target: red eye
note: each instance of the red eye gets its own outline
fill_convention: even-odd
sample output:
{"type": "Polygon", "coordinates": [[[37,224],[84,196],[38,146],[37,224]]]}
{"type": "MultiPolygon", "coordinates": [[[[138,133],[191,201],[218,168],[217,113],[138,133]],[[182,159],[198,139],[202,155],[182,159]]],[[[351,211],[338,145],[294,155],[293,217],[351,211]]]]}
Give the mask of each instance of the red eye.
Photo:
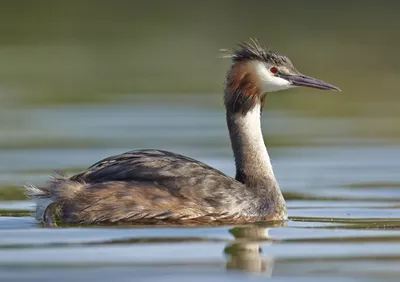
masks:
{"type": "Polygon", "coordinates": [[[278,71],[279,70],[275,67],[271,67],[270,70],[271,73],[276,74],[278,71]]]}

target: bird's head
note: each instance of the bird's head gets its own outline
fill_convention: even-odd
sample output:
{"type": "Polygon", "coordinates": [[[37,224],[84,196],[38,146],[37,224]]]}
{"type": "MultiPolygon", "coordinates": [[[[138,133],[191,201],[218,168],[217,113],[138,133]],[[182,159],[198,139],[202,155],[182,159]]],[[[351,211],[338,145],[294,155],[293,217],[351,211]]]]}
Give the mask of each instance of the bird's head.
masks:
{"type": "Polygon", "coordinates": [[[324,90],[329,90],[340,91],[340,89],[332,85],[312,77],[301,74],[294,66],[289,58],[273,51],[266,47],[262,47],[254,38],[248,43],[243,43],[239,44],[237,49],[233,50],[223,50],[229,52],[224,57],[232,58],[233,64],[227,75],[225,95],[225,104],[230,107],[235,112],[249,110],[249,107],[258,101],[263,101],[266,93],[297,87],[309,87],[324,90]]]}

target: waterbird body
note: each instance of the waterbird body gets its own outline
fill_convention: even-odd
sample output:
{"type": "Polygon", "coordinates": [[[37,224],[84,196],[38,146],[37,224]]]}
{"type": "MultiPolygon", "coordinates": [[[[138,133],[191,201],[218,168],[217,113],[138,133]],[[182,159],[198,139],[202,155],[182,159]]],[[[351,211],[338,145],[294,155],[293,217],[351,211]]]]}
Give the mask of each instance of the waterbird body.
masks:
{"type": "Polygon", "coordinates": [[[56,177],[42,187],[28,186],[25,193],[37,202],[37,217],[49,225],[54,224],[54,211],[58,214],[61,221],[66,223],[99,224],[131,223],[136,224],[156,224],[169,223],[178,224],[201,223],[239,223],[288,219],[285,201],[277,183],[261,131],[260,118],[265,98],[267,93],[299,86],[311,87],[326,90],[340,90],[334,86],[313,78],[303,75],[296,69],[288,58],[260,45],[255,39],[248,43],[241,43],[236,50],[228,51],[227,57],[232,58],[232,65],[226,76],[224,99],[226,111],[226,118],[236,165],[236,177],[232,178],[201,162],[178,154],[160,150],[137,150],[110,157],[100,161],[82,172],[71,177],[56,177]]]}

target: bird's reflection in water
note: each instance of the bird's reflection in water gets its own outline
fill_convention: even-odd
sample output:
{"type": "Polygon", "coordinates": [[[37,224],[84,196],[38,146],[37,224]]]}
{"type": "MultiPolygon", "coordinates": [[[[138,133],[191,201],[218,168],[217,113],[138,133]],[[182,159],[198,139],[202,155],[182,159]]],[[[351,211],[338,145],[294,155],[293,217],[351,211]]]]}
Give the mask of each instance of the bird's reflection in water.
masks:
{"type": "Polygon", "coordinates": [[[230,229],[230,233],[235,237],[235,241],[226,246],[224,252],[227,256],[227,262],[226,266],[227,270],[245,271],[255,273],[262,273],[268,276],[272,275],[274,264],[274,258],[269,256],[264,252],[262,255],[262,251],[260,244],[264,245],[269,243],[272,244],[268,233],[270,228],[284,226],[286,222],[280,222],[267,225],[255,225],[243,227],[237,227],[230,229]]]}

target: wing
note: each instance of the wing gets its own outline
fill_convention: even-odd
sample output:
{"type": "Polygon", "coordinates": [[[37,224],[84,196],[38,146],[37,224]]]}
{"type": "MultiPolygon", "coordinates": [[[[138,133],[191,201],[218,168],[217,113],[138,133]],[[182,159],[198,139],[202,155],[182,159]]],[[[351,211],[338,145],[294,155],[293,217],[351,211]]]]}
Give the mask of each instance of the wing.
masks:
{"type": "Polygon", "coordinates": [[[200,198],[208,197],[214,194],[219,189],[230,189],[232,185],[242,185],[239,182],[217,170],[199,161],[177,154],[161,150],[136,150],[107,158],[96,163],[83,172],[72,177],[71,180],[80,182],[91,183],[99,183],[112,181],[135,182],[140,182],[149,185],[153,184],[158,187],[162,187],[175,196],[182,196],[200,198]],[[210,194],[211,190],[215,192],[210,194]]]}
{"type": "Polygon", "coordinates": [[[174,178],[189,177],[190,175],[200,173],[215,174],[228,177],[221,172],[201,162],[185,156],[162,150],[135,150],[118,155],[109,157],[96,163],[83,172],[72,177],[70,180],[90,182],[116,181],[143,180],[155,181],[165,179],[174,178]]]}

